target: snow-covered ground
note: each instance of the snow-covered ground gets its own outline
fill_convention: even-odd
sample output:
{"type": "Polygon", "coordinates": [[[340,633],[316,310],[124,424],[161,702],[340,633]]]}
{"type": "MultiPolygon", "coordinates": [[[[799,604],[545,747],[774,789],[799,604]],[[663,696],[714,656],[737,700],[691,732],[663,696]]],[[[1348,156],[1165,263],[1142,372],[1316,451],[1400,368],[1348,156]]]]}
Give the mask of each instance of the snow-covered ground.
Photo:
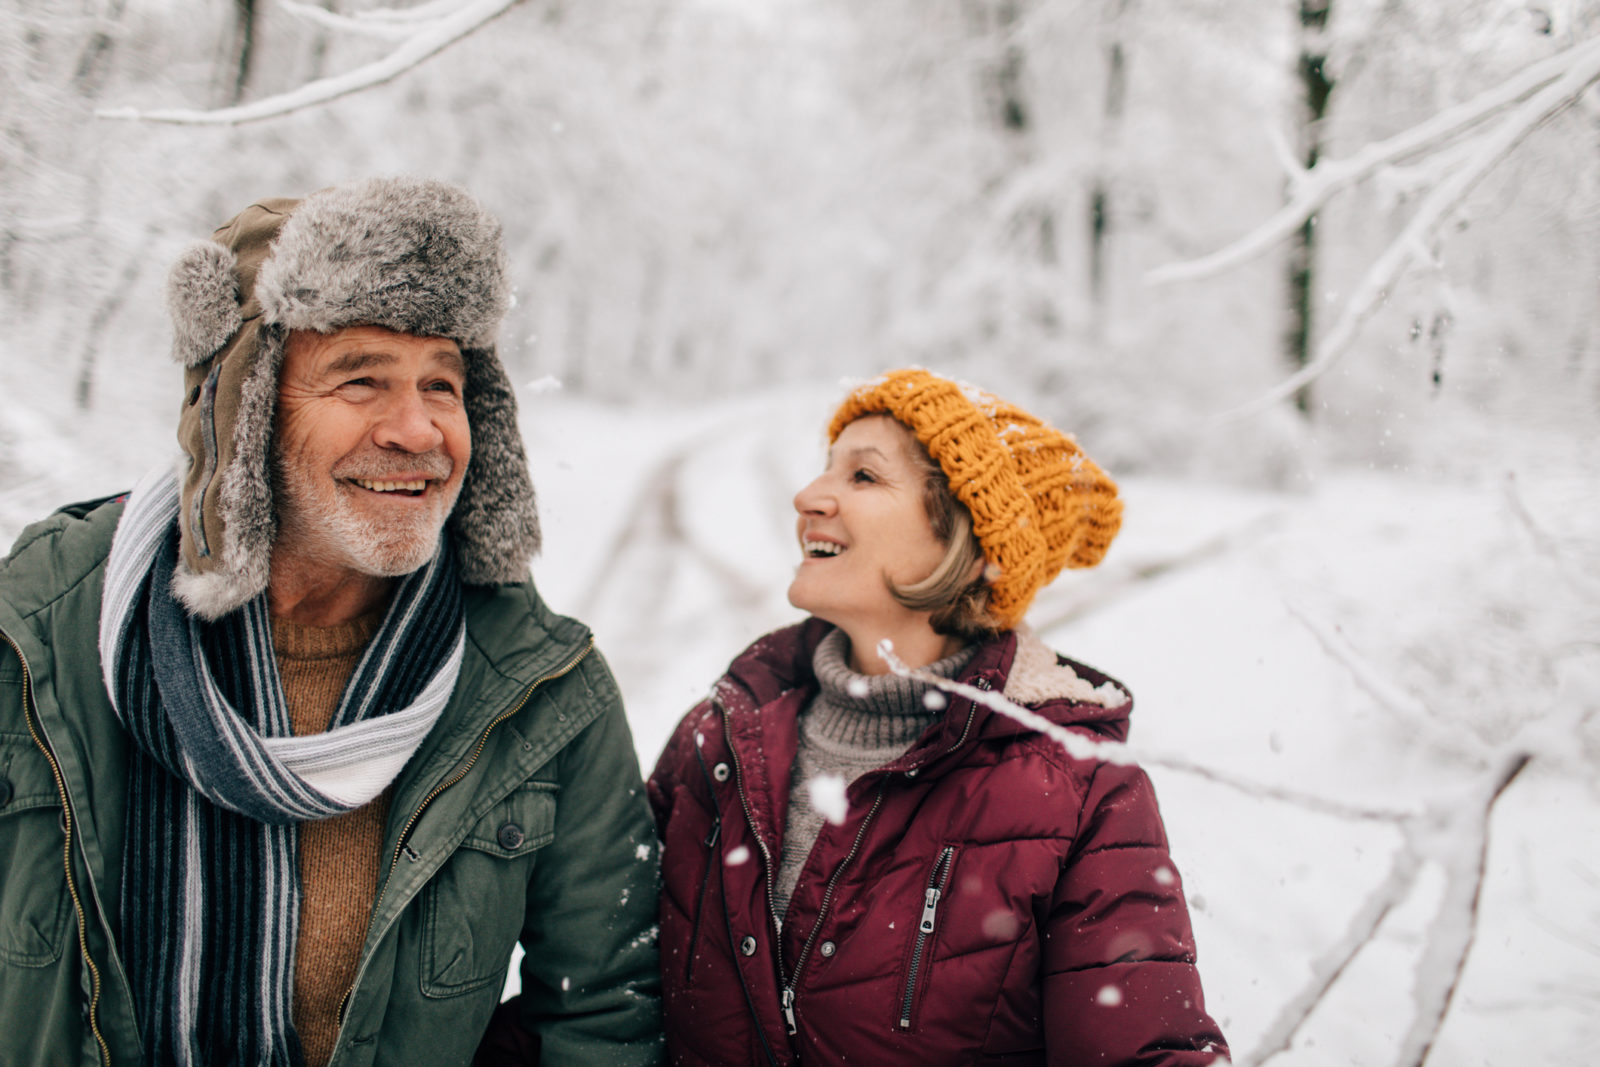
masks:
{"type": "MultiPolygon", "coordinates": [[[[1275,1063],[1305,1067],[1397,1064],[1415,1013],[1452,975],[1434,954],[1467,931],[1448,914],[1447,866],[1476,858],[1470,817],[1484,778],[1513,750],[1534,755],[1493,809],[1475,941],[1430,1062],[1442,1065],[1590,1065],[1600,1044],[1600,737],[1577,716],[1600,703],[1595,546],[1600,535],[1592,472],[1507,481],[1499,469],[1450,484],[1394,473],[1328,472],[1294,493],[1265,493],[1218,485],[1125,479],[1125,532],[1099,571],[1063,576],[1037,603],[1031,617],[1052,645],[1117,675],[1136,695],[1133,743],[1150,757],[1176,859],[1186,879],[1210,1006],[1243,1061],[1350,937],[1352,924],[1408,847],[1419,857],[1420,872],[1275,1063]],[[1362,818],[1313,810],[1316,797],[1397,816],[1362,818]],[[1426,810],[1439,818],[1400,827],[1399,817],[1426,810]],[[1169,766],[1183,761],[1209,769],[1209,777],[1169,766]]],[[[671,726],[748,640],[795,617],[783,594],[795,559],[789,498],[822,461],[821,426],[841,390],[834,382],[681,409],[604,408],[531,383],[520,398],[546,535],[535,578],[553,606],[591,622],[626,694],[641,761],[647,772],[671,726]]],[[[11,449],[0,483],[0,540],[54,504],[114,489],[166,454],[169,430],[62,424],[10,407],[0,422],[0,450],[11,449]]]]}

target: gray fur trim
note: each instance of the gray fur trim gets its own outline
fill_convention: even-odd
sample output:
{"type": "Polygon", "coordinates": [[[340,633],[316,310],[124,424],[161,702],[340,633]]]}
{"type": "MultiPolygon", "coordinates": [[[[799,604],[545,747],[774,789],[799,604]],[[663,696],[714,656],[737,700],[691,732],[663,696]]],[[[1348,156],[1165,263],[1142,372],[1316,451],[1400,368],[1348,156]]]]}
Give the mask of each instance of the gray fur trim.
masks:
{"type": "Polygon", "coordinates": [[[540,551],[541,537],[535,497],[516,414],[514,392],[502,366],[493,349],[463,351],[466,364],[465,402],[471,431],[472,453],[467,475],[450,521],[464,581],[477,584],[519,583],[528,579],[530,559],[540,551]]]}
{"type": "Polygon", "coordinates": [[[186,367],[195,367],[209,359],[240,327],[242,322],[234,273],[235,257],[230,250],[213,241],[197,241],[187,247],[168,273],[167,303],[174,325],[173,358],[186,367]]]}
{"type": "Polygon", "coordinates": [[[448,337],[465,348],[491,348],[509,301],[500,224],[461,189],[442,183],[403,178],[382,178],[322,191],[304,200],[286,222],[256,280],[255,292],[263,310],[263,321],[289,329],[328,332],[352,325],[376,325],[412,335],[448,337]]]}

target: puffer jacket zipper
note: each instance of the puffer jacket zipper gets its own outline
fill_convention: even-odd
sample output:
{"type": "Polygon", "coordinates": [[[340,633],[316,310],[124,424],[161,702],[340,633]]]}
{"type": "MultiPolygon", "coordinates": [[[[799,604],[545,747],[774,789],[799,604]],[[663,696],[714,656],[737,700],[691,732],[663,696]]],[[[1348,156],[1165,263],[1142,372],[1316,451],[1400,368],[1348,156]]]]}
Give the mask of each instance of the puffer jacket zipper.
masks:
{"type": "MultiPolygon", "coordinates": [[[[565,676],[578,666],[595,647],[592,634],[574,656],[557,669],[538,678],[527,688],[515,705],[491,721],[482,732],[472,753],[456,770],[452,775],[431,790],[412,813],[400,834],[381,888],[370,915],[377,916],[395,868],[402,854],[418,858],[408,843],[409,835],[424,811],[436,797],[461,780],[468,774],[481,754],[493,730],[500,724],[520,711],[538,688],[548,682],[565,676]]],[[[361,968],[351,985],[342,996],[338,1016],[341,1027],[347,1018],[352,997],[363,976],[365,965],[364,959],[361,968]]]]}
{"type": "Polygon", "coordinates": [[[954,845],[945,845],[938,855],[924,891],[923,905],[912,953],[908,967],[906,984],[901,1004],[900,1029],[911,1028],[917,982],[924,952],[935,929],[937,909],[942,898],[953,866],[952,859],[956,850],[954,845]]]}
{"type": "Polygon", "coordinates": [[[67,887],[75,909],[80,951],[91,977],[91,991],[87,1014],[88,1024],[99,1049],[101,1063],[109,1066],[112,1061],[109,1046],[98,1026],[98,1005],[101,994],[101,975],[87,945],[87,920],[73,870],[71,847],[74,819],[65,780],[58,761],[44,736],[43,722],[39,720],[33,696],[30,668],[21,648],[7,635],[0,631],[0,638],[13,650],[22,668],[22,703],[24,719],[34,742],[49,763],[62,803],[62,824],[64,832],[63,861],[67,887]]]}
{"type": "Polygon", "coordinates": [[[881,804],[887,779],[882,779],[872,805],[860,825],[848,854],[835,869],[826,886],[815,922],[797,957],[792,970],[785,966],[782,950],[782,931],[781,922],[772,906],[775,867],[770,850],[755,827],[753,808],[749,800],[742,767],[732,735],[731,719],[726,709],[714,700],[723,718],[725,739],[734,767],[735,778],[746,819],[763,857],[767,891],[766,897],[774,935],[774,948],[781,985],[781,1006],[788,1035],[793,1036],[798,1032],[796,1009],[796,988],[800,974],[827,916],[837,884],[860,850],[863,840],[881,804]]]}

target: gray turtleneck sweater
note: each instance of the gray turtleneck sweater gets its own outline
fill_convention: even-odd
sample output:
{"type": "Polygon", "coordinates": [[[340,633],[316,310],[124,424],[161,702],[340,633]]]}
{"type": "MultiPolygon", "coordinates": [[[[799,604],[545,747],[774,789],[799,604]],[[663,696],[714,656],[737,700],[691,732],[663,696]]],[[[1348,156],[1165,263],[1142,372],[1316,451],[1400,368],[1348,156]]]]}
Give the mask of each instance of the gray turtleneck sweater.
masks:
{"type": "MultiPolygon", "coordinates": [[[[848,785],[864,773],[887,764],[908,751],[925,730],[943,717],[944,702],[936,700],[933,709],[924,700],[933,685],[891,674],[868,676],[856,672],[848,665],[849,640],[842,630],[834,630],[825,637],[814,653],[813,670],[821,689],[798,719],[798,751],[791,773],[789,805],[772,901],[780,919],[784,917],[800,873],[822,827],[825,817],[812,793],[812,783],[820,776],[834,776],[848,785]]],[[[976,648],[970,644],[923,670],[945,678],[956,676],[971,660],[976,648]]]]}

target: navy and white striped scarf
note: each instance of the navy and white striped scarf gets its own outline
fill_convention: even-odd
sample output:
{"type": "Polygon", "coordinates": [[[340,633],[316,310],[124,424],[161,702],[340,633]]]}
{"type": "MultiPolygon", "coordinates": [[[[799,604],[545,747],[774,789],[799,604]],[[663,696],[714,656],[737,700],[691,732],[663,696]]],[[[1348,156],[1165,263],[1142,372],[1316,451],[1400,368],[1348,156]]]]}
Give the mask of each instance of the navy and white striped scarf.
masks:
{"type": "Polygon", "coordinates": [[[178,483],[171,471],[154,471],[134,489],[118,527],[107,566],[99,641],[108,694],[137,748],[130,768],[121,903],[123,956],[133,988],[147,1062],[195,1065],[221,1062],[289,1067],[303,1060],[290,1016],[300,900],[297,824],[354,810],[379,795],[391,782],[435,723],[454,689],[466,640],[460,583],[446,538],[429,564],[401,580],[385,616],[352,675],[326,733],[294,738],[274,654],[266,593],[213,624],[189,616],[170,592],[177,551],[178,483]]]}

